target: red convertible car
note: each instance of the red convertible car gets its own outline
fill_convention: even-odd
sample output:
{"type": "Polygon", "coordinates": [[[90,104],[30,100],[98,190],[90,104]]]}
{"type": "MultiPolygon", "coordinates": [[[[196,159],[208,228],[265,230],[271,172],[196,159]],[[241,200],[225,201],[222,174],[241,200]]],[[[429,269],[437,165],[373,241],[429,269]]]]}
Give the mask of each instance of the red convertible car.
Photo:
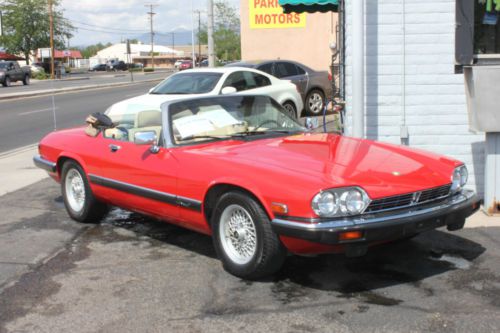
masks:
{"type": "Polygon", "coordinates": [[[463,163],[450,158],[400,146],[324,133],[310,133],[295,120],[288,117],[280,105],[269,97],[228,95],[174,101],[163,104],[161,110],[146,106],[117,103],[106,112],[112,123],[89,132],[83,127],[51,133],[41,140],[34,162],[60,183],[66,209],[72,218],[81,222],[97,222],[103,218],[111,205],[148,215],[212,236],[216,251],[227,271],[239,277],[254,279],[272,274],[281,268],[287,253],[308,254],[343,252],[350,256],[364,255],[371,245],[409,237],[430,229],[445,226],[450,230],[461,230],[467,217],[479,208],[479,200],[473,192],[463,188],[467,181],[467,170],[463,163]]]}

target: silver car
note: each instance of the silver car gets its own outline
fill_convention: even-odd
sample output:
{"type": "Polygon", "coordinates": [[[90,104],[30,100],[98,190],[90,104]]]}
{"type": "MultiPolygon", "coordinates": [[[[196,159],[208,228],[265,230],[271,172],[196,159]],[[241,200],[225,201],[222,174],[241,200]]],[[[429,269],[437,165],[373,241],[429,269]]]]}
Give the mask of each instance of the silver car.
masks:
{"type": "Polygon", "coordinates": [[[304,103],[306,112],[312,115],[318,115],[323,111],[325,96],[330,97],[332,90],[332,84],[329,79],[329,75],[327,71],[316,71],[298,62],[285,60],[269,60],[265,61],[246,61],[231,63],[224,67],[248,67],[257,69],[272,75],[280,79],[290,80],[296,85],[304,103]]]}

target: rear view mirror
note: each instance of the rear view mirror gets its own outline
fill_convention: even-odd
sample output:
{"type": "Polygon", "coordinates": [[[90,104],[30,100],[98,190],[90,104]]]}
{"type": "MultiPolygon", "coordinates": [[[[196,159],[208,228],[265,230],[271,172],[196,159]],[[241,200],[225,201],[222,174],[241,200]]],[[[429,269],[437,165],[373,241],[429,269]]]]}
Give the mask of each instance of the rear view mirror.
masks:
{"type": "Polygon", "coordinates": [[[237,92],[236,88],[235,88],[231,86],[228,86],[223,88],[222,87],[221,94],[224,95],[235,93],[237,92]]]}
{"type": "Polygon", "coordinates": [[[157,140],[156,132],[154,131],[144,131],[142,132],[136,132],[134,135],[134,143],[138,145],[155,145],[157,140]]]}

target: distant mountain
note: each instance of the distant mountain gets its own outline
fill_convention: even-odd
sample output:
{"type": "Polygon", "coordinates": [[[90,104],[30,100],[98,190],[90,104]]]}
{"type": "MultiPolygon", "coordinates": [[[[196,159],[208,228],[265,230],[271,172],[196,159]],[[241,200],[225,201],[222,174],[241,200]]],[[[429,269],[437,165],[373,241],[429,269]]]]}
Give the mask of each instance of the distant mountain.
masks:
{"type": "MultiPolygon", "coordinates": [[[[154,41],[155,44],[171,47],[177,45],[191,45],[192,43],[191,35],[191,31],[187,30],[183,30],[179,29],[172,32],[155,32],[154,41]]],[[[150,34],[145,33],[134,37],[140,41],[145,44],[150,44],[150,34]]],[[[195,35],[195,44],[197,44],[196,33],[195,35]]]]}

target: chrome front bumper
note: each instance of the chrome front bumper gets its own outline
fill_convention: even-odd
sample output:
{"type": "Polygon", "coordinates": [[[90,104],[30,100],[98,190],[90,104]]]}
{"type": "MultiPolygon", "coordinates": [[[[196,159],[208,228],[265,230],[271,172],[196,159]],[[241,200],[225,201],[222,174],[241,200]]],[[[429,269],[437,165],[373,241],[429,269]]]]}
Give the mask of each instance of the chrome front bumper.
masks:
{"type": "Polygon", "coordinates": [[[463,192],[438,203],[420,206],[416,206],[391,212],[368,214],[331,220],[324,220],[307,222],[303,219],[290,217],[290,218],[281,217],[271,220],[272,227],[278,234],[325,244],[364,243],[371,243],[407,237],[424,231],[447,225],[450,230],[461,229],[467,217],[474,213],[479,207],[479,199],[473,191],[465,190],[463,192]],[[363,237],[358,239],[345,241],[339,240],[339,234],[347,231],[362,231],[363,237]]]}

